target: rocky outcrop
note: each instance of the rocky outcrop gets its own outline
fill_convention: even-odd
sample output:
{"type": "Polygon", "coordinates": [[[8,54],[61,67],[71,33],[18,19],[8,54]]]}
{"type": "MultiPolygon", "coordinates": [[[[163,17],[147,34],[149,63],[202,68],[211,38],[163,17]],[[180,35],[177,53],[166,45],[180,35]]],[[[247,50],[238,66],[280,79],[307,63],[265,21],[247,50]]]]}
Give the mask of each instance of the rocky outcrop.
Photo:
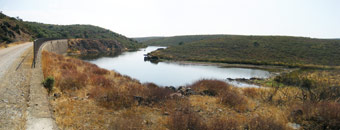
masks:
{"type": "Polygon", "coordinates": [[[69,39],[68,44],[68,54],[71,55],[96,55],[103,54],[110,55],[114,54],[127,50],[121,43],[116,40],[109,39],[111,40],[105,39],[69,39]]]}

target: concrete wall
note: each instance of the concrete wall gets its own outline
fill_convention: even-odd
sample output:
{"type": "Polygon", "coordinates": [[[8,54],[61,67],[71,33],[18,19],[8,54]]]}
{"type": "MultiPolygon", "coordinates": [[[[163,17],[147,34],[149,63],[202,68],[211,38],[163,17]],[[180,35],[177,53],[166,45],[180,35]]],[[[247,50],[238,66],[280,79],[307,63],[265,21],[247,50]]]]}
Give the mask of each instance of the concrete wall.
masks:
{"type": "Polygon", "coordinates": [[[62,39],[60,40],[53,40],[44,42],[42,46],[41,45],[41,49],[47,51],[52,52],[58,54],[66,54],[68,47],[68,40],[66,39],[62,39]]]}
{"type": "Polygon", "coordinates": [[[55,53],[60,54],[64,54],[67,52],[68,46],[68,40],[66,39],[53,40],[49,39],[42,39],[39,41],[35,41],[36,50],[35,51],[37,57],[36,58],[36,64],[34,68],[32,68],[32,72],[30,86],[30,97],[28,111],[28,119],[26,123],[26,126],[27,130],[43,130],[41,129],[50,130],[58,130],[58,128],[54,119],[55,119],[54,115],[52,114],[48,99],[48,93],[41,83],[44,79],[43,73],[41,65],[41,52],[44,50],[55,53]]]}

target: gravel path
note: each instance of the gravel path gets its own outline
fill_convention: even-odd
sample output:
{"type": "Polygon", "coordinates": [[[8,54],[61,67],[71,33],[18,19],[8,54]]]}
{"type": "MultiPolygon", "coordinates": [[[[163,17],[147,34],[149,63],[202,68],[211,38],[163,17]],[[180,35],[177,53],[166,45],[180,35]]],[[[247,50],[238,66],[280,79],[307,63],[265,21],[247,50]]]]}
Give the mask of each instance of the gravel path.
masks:
{"type": "Polygon", "coordinates": [[[33,54],[32,43],[27,43],[19,45],[0,50],[0,130],[25,129],[26,122],[27,118],[27,108],[29,99],[31,74],[31,69],[33,54]]]}
{"type": "Polygon", "coordinates": [[[15,46],[3,49],[0,49],[0,79],[2,79],[3,75],[6,73],[9,68],[14,62],[17,59],[21,56],[24,51],[33,45],[30,41],[29,43],[22,44],[15,46]]]}

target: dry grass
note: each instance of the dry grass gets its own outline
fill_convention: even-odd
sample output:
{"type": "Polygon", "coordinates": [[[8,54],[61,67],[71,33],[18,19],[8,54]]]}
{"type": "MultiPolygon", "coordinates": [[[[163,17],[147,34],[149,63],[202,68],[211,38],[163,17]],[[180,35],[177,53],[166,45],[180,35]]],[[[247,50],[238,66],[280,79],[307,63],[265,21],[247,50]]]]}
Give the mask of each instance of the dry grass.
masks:
{"type": "Polygon", "coordinates": [[[295,104],[295,105],[291,107],[290,112],[291,112],[290,116],[290,120],[301,124],[305,126],[306,129],[340,129],[340,124],[339,126],[340,120],[340,104],[336,102],[322,101],[324,102],[316,103],[310,102],[306,102],[299,104],[295,104]]]}
{"type": "Polygon", "coordinates": [[[230,88],[230,85],[225,82],[218,80],[211,80],[204,79],[197,81],[191,85],[189,87],[198,93],[205,94],[203,95],[215,96],[220,95],[222,91],[231,89],[230,88]]]}
{"type": "Polygon", "coordinates": [[[52,106],[57,123],[60,129],[175,129],[207,129],[211,130],[232,129],[292,129],[286,126],[288,122],[300,123],[304,129],[310,129],[314,128],[323,129],[339,129],[339,106],[337,93],[331,93],[333,98],[325,98],[316,103],[309,103],[303,100],[303,91],[296,87],[264,88],[236,88],[222,81],[214,80],[201,80],[187,86],[198,94],[179,97],[173,97],[169,96],[175,91],[169,89],[163,88],[151,83],[142,84],[131,78],[112,71],[102,69],[93,64],[51,53],[43,52],[43,67],[44,77],[53,76],[56,81],[54,89],[50,96],[52,106]],[[60,97],[54,97],[55,94],[60,94],[60,97]]]}

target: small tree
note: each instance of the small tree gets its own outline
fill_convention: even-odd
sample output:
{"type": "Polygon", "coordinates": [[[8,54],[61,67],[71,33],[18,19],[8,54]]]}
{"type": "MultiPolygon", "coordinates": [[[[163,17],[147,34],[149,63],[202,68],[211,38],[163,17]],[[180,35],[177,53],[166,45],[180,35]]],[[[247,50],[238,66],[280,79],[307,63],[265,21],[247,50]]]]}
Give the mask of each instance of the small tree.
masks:
{"type": "Polygon", "coordinates": [[[54,77],[50,76],[48,76],[42,83],[44,86],[48,91],[48,93],[52,92],[55,80],[54,77]]]}

